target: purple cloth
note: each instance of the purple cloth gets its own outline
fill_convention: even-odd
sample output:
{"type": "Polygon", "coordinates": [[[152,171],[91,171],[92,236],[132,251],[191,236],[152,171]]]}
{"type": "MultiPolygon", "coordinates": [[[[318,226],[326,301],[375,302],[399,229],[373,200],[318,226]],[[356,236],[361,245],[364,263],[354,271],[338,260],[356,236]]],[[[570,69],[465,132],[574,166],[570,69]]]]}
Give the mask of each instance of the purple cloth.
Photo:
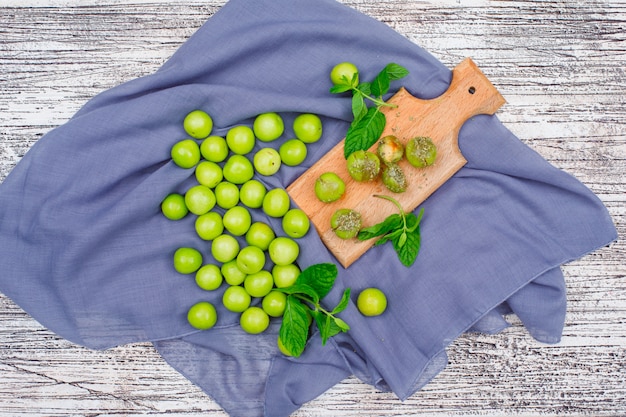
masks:
{"type": "MultiPolygon", "coordinates": [[[[259,177],[269,187],[285,187],[344,136],[350,119],[350,98],[330,95],[328,73],[334,64],[348,59],[360,68],[363,79],[370,79],[386,64],[393,61],[410,69],[410,75],[401,82],[414,96],[427,99],[441,95],[450,83],[451,71],[419,47],[381,23],[331,0],[231,0],[187,41],[158,72],[120,85],[93,98],[70,120],[38,140],[0,187],[0,290],[41,323],[68,340],[97,350],[132,342],[151,341],[166,361],[204,390],[232,416],[285,416],[351,374],[404,400],[446,367],[445,347],[465,331],[497,332],[508,325],[503,315],[515,312],[535,339],[548,343],[559,342],[565,313],[565,287],[560,265],[614,241],[617,236],[612,220],[598,198],[576,179],[552,166],[525,145],[492,116],[477,116],[463,124],[458,141],[468,163],[423,204],[422,249],[415,265],[407,269],[398,262],[390,244],[373,249],[346,270],[341,267],[335,287],[324,301],[334,305],[346,287],[352,287],[353,300],[364,287],[377,286],[386,292],[390,304],[384,315],[372,318],[361,317],[353,303],[340,315],[353,328],[323,346],[315,336],[299,359],[282,357],[276,347],[278,320],[263,335],[246,335],[238,326],[238,317],[220,307],[221,291],[203,292],[192,279],[174,272],[171,259],[176,247],[198,247],[210,262],[209,244],[195,236],[193,215],[174,223],[160,214],[160,202],[170,192],[183,192],[194,183],[193,170],[180,169],[168,158],[172,144],[185,138],[181,120],[189,111],[200,108],[213,116],[216,134],[222,135],[235,124],[250,124],[255,115],[270,111],[281,112],[288,127],[296,114],[310,111],[323,117],[324,137],[310,146],[306,163],[294,168],[284,166],[273,178],[259,177]],[[186,321],[186,309],[199,300],[214,301],[220,315],[215,329],[197,332],[186,321]]],[[[335,261],[313,229],[301,241],[300,267],[335,261]]],[[[255,210],[253,219],[267,221],[281,234],[280,223],[255,210]]]]}

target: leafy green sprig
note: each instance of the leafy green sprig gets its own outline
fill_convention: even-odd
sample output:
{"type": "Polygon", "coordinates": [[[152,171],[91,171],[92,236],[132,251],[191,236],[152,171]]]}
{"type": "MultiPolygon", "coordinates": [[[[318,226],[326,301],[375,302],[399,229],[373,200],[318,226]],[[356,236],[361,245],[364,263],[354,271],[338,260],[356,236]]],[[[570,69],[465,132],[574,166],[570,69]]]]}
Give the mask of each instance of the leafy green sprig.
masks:
{"type": "Polygon", "coordinates": [[[374,195],[374,197],[382,198],[391,201],[398,209],[400,213],[395,213],[389,216],[382,222],[377,224],[360,230],[357,238],[362,241],[371,239],[379,236],[379,238],[374,245],[377,246],[385,243],[391,241],[401,263],[407,267],[412,265],[415,261],[419,252],[421,244],[421,237],[419,224],[423,215],[423,207],[420,211],[418,216],[411,212],[406,214],[398,201],[391,197],[384,195],[374,195]]]}
{"type": "Polygon", "coordinates": [[[358,83],[358,72],[354,74],[352,80],[344,80],[345,84],[335,84],[329,91],[334,94],[340,94],[348,91],[352,91],[352,106],[353,120],[347,132],[344,144],[344,156],[347,160],[349,155],[356,151],[369,149],[381,136],[386,125],[386,117],[381,111],[381,107],[398,107],[395,105],[384,101],[383,96],[388,93],[391,81],[398,80],[408,75],[408,70],[396,63],[390,63],[370,82],[364,82],[358,83]],[[369,101],[374,105],[369,108],[365,100],[369,101]]]}
{"type": "Polygon", "coordinates": [[[336,265],[329,263],[322,263],[313,265],[303,270],[293,285],[285,288],[276,289],[287,294],[287,303],[279,332],[279,337],[282,343],[291,354],[296,357],[300,356],[304,350],[309,336],[309,328],[315,323],[318,329],[324,346],[329,338],[341,332],[346,332],[351,328],[346,322],[335,316],[347,307],[350,299],[350,288],[346,288],[338,305],[329,311],[323,308],[320,302],[328,293],[332,289],[338,273],[336,265]]]}

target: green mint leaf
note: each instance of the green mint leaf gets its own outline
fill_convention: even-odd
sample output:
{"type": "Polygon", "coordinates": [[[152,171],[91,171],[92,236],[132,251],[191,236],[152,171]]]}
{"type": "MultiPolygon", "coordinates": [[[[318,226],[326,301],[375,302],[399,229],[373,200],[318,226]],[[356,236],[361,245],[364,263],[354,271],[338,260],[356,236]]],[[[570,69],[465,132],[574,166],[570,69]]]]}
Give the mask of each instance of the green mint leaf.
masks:
{"type": "Polygon", "coordinates": [[[371,95],[371,83],[367,82],[362,82],[362,83],[358,85],[357,89],[365,96],[367,96],[371,95]]]}
{"type": "Polygon", "coordinates": [[[298,299],[292,296],[288,296],[285,311],[282,318],[281,326],[279,332],[279,336],[284,346],[293,356],[297,357],[301,355],[305,348],[307,343],[309,326],[307,312],[307,307],[302,304],[298,299]]]}
{"type": "Polygon", "coordinates": [[[424,209],[422,208],[417,216],[416,217],[414,213],[410,213],[406,215],[407,227],[407,232],[413,232],[419,225],[421,221],[422,216],[423,218],[424,209]]]}
{"type": "Polygon", "coordinates": [[[363,117],[355,124],[351,125],[347,133],[344,145],[344,155],[346,159],[354,152],[360,150],[367,150],[379,139],[386,125],[386,119],[383,113],[381,113],[377,107],[371,107],[363,117]]]}
{"type": "Polygon", "coordinates": [[[339,324],[340,322],[345,329],[346,325],[349,330],[349,326],[342,320],[338,318],[330,316],[328,316],[328,325],[327,332],[328,338],[329,338],[341,332],[348,331],[343,329],[339,324]]]}
{"type": "Polygon", "coordinates": [[[364,100],[363,96],[359,91],[355,91],[352,98],[352,104],[353,120],[352,124],[358,123],[358,122],[367,112],[367,107],[364,100]]]}
{"type": "Polygon", "coordinates": [[[389,76],[385,68],[384,70],[379,73],[371,83],[371,94],[377,97],[381,97],[388,92],[390,85],[390,81],[389,76]]]}
{"type": "Polygon", "coordinates": [[[422,207],[421,210],[420,210],[416,220],[416,228],[420,223],[424,213],[424,209],[422,207]]]}
{"type": "Polygon", "coordinates": [[[322,340],[322,345],[325,345],[328,339],[333,336],[341,332],[347,331],[350,327],[342,320],[334,317],[328,314],[323,313],[318,311],[314,316],[316,324],[319,330],[320,336],[322,340]],[[340,324],[336,322],[339,320],[340,324]]]}
{"type": "Polygon", "coordinates": [[[375,242],[374,246],[381,245],[391,240],[400,261],[406,266],[411,266],[415,261],[419,252],[421,244],[421,238],[419,224],[423,215],[424,209],[422,208],[417,216],[413,213],[405,213],[402,208],[399,202],[392,197],[380,195],[375,196],[386,199],[392,202],[399,209],[399,214],[393,214],[387,217],[384,221],[380,223],[361,230],[358,235],[359,240],[365,240],[379,236],[381,237],[375,242]]]}
{"type": "Polygon", "coordinates": [[[391,233],[387,234],[378,239],[374,244],[374,246],[379,246],[391,240],[395,237],[394,234],[395,233],[391,233]]]}
{"type": "Polygon", "coordinates": [[[349,329],[350,331],[350,326],[343,320],[339,318],[335,317],[334,316],[334,321],[336,325],[340,328],[342,332],[347,332],[349,329]]]}
{"type": "Polygon", "coordinates": [[[397,229],[402,226],[402,217],[398,214],[393,214],[388,216],[384,221],[375,225],[361,229],[358,234],[358,239],[362,241],[364,240],[368,240],[375,237],[384,235],[392,231],[397,229]]]}
{"type": "Polygon", "coordinates": [[[380,238],[375,242],[374,246],[378,246],[383,244],[391,240],[397,239],[403,232],[404,234],[404,229],[402,227],[398,228],[398,229],[386,234],[380,238]]]}
{"type": "Polygon", "coordinates": [[[336,314],[344,310],[348,306],[350,299],[350,295],[351,289],[347,288],[344,292],[341,300],[337,306],[331,311],[331,314],[336,314]]]}
{"type": "Polygon", "coordinates": [[[305,295],[315,304],[319,302],[320,296],[317,290],[313,287],[304,282],[300,282],[296,281],[293,285],[283,288],[275,288],[276,291],[282,292],[289,295],[296,294],[300,294],[305,295]]]}
{"type": "MultiPolygon", "coordinates": [[[[419,252],[421,244],[421,238],[419,226],[418,226],[411,232],[405,233],[400,236],[406,236],[405,242],[401,245],[401,238],[393,239],[392,242],[395,249],[402,264],[408,267],[412,265],[415,261],[419,252]]],[[[417,221],[417,217],[413,216],[407,216],[407,228],[411,228],[417,221]]]]}
{"type": "Polygon", "coordinates": [[[397,244],[399,248],[402,248],[405,244],[407,240],[407,235],[406,231],[403,231],[399,237],[398,242],[397,244]]]}
{"type": "MultiPolygon", "coordinates": [[[[354,87],[358,86],[359,71],[356,72],[354,72],[351,78],[350,83],[351,86],[354,87]]],[[[344,79],[348,79],[345,77],[344,75],[344,79]]]]}
{"type": "Polygon", "coordinates": [[[385,71],[387,74],[390,80],[397,80],[406,77],[409,73],[409,71],[405,68],[399,65],[394,63],[390,63],[385,67],[385,71]]]}
{"type": "Polygon", "coordinates": [[[338,273],[336,265],[331,263],[321,263],[312,265],[302,271],[293,286],[304,285],[313,289],[318,297],[318,300],[322,299],[326,296],[333,286],[338,273]]]}
{"type": "Polygon", "coordinates": [[[421,240],[420,235],[415,233],[406,234],[407,238],[406,243],[402,246],[398,248],[397,241],[393,241],[395,249],[402,264],[408,267],[412,265],[415,261],[419,252],[421,240]]]}
{"type": "Polygon", "coordinates": [[[334,94],[338,94],[343,93],[347,91],[351,90],[351,86],[347,85],[333,85],[330,89],[330,93],[334,94]]]}
{"type": "Polygon", "coordinates": [[[312,314],[319,331],[320,336],[322,340],[322,345],[325,345],[327,341],[330,337],[330,316],[320,311],[312,311],[312,314]]]}

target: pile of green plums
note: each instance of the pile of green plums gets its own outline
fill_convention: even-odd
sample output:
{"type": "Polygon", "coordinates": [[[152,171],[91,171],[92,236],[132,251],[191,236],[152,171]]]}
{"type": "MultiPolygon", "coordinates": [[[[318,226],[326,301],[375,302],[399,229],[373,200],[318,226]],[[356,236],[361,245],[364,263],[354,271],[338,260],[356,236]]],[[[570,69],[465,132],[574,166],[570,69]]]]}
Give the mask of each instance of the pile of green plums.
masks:
{"type": "MultiPolygon", "coordinates": [[[[252,125],[240,125],[230,128],[224,136],[213,135],[213,119],[204,110],[194,110],[184,117],[183,128],[189,137],[174,144],[171,149],[171,160],[182,169],[194,169],[196,182],[183,193],[170,193],[161,203],[162,214],[169,220],[179,220],[191,215],[195,216],[195,232],[200,239],[210,243],[210,249],[180,247],[173,253],[173,267],[179,274],[194,275],[196,284],[205,291],[222,291],[222,304],[229,311],[238,313],[242,330],[252,334],[262,333],[269,326],[271,317],[281,317],[286,308],[286,295],[275,289],[291,286],[301,272],[296,262],[301,250],[297,240],[306,235],[310,228],[309,218],[301,209],[292,207],[290,198],[284,188],[269,188],[255,176],[267,177],[276,174],[282,165],[297,166],[306,159],[308,145],[316,142],[322,137],[322,121],[316,114],[299,114],[292,123],[294,138],[284,140],[280,146],[264,146],[263,144],[281,139],[285,132],[285,120],[277,113],[264,113],[256,116],[252,125]],[[267,222],[253,221],[253,210],[260,210],[268,217],[281,219],[283,236],[279,236],[267,222]]],[[[200,301],[189,308],[187,318],[190,325],[198,329],[208,329],[216,325],[218,319],[216,307],[210,301],[200,301]]]]}

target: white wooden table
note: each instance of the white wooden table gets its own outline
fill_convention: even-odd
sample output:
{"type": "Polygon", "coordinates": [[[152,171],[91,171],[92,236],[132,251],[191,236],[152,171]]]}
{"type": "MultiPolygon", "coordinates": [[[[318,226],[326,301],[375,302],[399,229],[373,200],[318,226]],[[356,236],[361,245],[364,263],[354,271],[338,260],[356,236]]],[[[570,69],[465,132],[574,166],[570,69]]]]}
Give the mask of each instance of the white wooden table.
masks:
{"type": "MultiPolygon", "coordinates": [[[[626,118],[626,0],[499,1],[479,0],[342,0],[349,5],[384,22],[428,50],[451,67],[470,55],[508,100],[498,115],[515,134],[555,165],[576,176],[598,194],[612,214],[622,240],[565,266],[569,302],[563,342],[553,347],[534,342],[513,316],[513,326],[499,335],[465,335],[449,347],[450,366],[429,385],[403,403],[350,377],[295,413],[296,417],[335,416],[522,415],[527,416],[626,415],[626,118]]],[[[0,0],[0,182],[4,179],[30,146],[52,128],[63,123],[93,95],[123,82],[155,71],[202,23],[224,4],[224,0],[187,1],[143,0],[0,0]]],[[[30,416],[195,415],[226,416],[219,406],[166,364],[148,344],[136,344],[103,351],[93,351],[72,345],[39,325],[10,300],[0,294],[0,416],[30,416]]]]}

